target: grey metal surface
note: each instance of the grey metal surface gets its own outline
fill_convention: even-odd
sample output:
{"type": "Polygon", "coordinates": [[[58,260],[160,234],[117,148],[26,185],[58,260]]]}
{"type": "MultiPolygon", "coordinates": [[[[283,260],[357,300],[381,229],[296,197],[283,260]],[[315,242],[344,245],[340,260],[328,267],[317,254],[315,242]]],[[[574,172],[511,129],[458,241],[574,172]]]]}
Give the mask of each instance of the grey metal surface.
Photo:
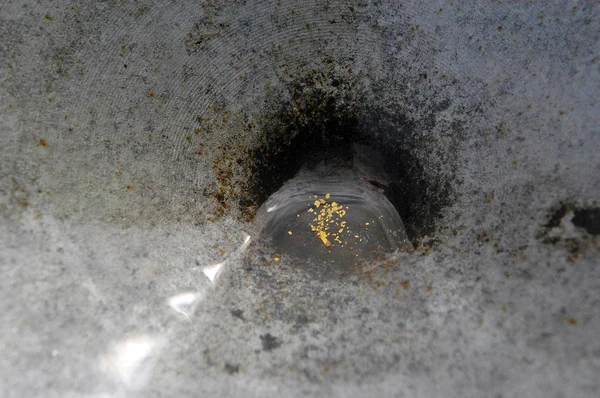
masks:
{"type": "Polygon", "coordinates": [[[0,317],[0,397],[219,396],[498,396],[597,397],[600,368],[600,283],[598,223],[594,218],[600,191],[599,12],[597,2],[308,2],[149,2],[109,1],[40,3],[4,0],[0,6],[0,317]],[[353,88],[336,87],[366,115],[393,114],[405,122],[364,118],[364,129],[391,138],[409,133],[419,143],[412,150],[433,185],[450,187],[452,202],[439,211],[435,231],[419,238],[416,252],[398,254],[384,265],[363,268],[341,279],[324,277],[317,269],[298,268],[284,257],[277,261],[261,244],[240,247],[255,232],[238,207],[215,195],[222,186],[238,196],[250,169],[235,162],[261,141],[260,118],[291,98],[289,87],[312,70],[349,78],[353,88]],[[202,271],[220,264],[220,273],[202,271]]]}

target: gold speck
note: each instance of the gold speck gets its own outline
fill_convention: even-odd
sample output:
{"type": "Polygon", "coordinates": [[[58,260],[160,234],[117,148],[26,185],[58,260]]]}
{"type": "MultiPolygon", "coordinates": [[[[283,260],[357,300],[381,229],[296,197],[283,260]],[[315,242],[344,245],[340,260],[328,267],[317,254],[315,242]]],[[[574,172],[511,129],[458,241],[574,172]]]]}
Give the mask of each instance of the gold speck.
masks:
{"type": "Polygon", "coordinates": [[[329,193],[325,195],[325,198],[328,199],[330,198],[330,194],[329,193]]]}
{"type": "Polygon", "coordinates": [[[293,234],[292,231],[288,231],[288,234],[291,235],[293,234]]]}
{"type": "Polygon", "coordinates": [[[324,245],[328,247],[331,246],[331,243],[327,237],[329,235],[324,231],[322,230],[318,232],[319,237],[322,241],[324,245]]]}
{"type": "MultiPolygon", "coordinates": [[[[320,209],[316,211],[312,208],[308,209],[308,212],[317,213],[317,217],[313,219],[314,224],[310,224],[311,230],[314,231],[326,247],[332,246],[332,243],[329,237],[329,235],[334,242],[342,243],[337,234],[343,232],[343,228],[341,230],[337,228],[330,232],[330,228],[334,228],[334,225],[340,226],[338,220],[343,217],[346,213],[342,206],[335,202],[329,203],[324,199],[320,199],[315,195],[314,207],[320,209]],[[336,234],[335,230],[339,230],[336,234]]],[[[331,197],[328,193],[325,197],[331,197]]],[[[341,226],[345,226],[344,222],[341,226]]]]}

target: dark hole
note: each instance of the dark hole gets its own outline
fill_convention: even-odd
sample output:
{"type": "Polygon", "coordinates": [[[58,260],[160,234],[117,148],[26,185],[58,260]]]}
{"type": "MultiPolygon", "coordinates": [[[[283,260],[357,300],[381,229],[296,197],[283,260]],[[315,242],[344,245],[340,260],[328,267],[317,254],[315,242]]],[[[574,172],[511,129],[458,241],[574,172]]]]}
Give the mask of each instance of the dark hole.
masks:
{"type": "Polygon", "coordinates": [[[294,177],[303,166],[311,167],[323,162],[341,167],[353,167],[353,146],[357,144],[369,146],[383,156],[385,171],[389,178],[388,182],[369,180],[371,184],[381,189],[396,208],[404,223],[409,239],[415,243],[418,238],[433,233],[443,208],[451,203],[451,189],[449,183],[443,184],[436,181],[427,173],[415,153],[421,152],[426,144],[420,142],[415,133],[417,123],[400,114],[391,114],[385,110],[363,105],[369,101],[356,100],[355,83],[337,75],[333,78],[320,72],[312,72],[300,78],[296,78],[289,86],[291,100],[283,101],[276,106],[277,111],[263,119],[261,129],[265,135],[264,144],[250,152],[252,177],[248,183],[246,202],[252,202],[256,208],[264,202],[288,180],[294,177]]]}
{"type": "Polygon", "coordinates": [[[574,211],[574,216],[572,222],[575,226],[583,228],[589,233],[593,235],[597,235],[600,234],[600,208],[592,208],[588,209],[582,209],[574,211]]]}
{"type": "Polygon", "coordinates": [[[553,228],[557,227],[560,225],[562,218],[566,215],[569,210],[569,206],[565,204],[560,204],[558,208],[553,212],[552,212],[550,217],[546,225],[545,226],[550,229],[553,228]]]}

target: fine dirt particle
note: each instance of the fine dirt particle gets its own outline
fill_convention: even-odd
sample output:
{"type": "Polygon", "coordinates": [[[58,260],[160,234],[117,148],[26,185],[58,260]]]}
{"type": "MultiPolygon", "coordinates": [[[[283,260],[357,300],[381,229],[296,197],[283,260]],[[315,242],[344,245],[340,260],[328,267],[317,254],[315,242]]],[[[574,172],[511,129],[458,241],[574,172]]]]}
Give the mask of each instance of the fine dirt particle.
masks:
{"type": "Polygon", "coordinates": [[[239,365],[235,365],[228,363],[226,363],[224,368],[226,372],[230,374],[231,375],[238,373],[239,373],[240,367],[239,365]]]}
{"type": "Polygon", "coordinates": [[[269,333],[268,333],[264,335],[260,335],[261,344],[264,351],[271,351],[281,346],[282,343],[280,339],[274,336],[273,336],[269,333]]]}
{"type": "Polygon", "coordinates": [[[243,315],[243,311],[239,309],[236,309],[231,311],[232,316],[233,316],[242,320],[246,320],[245,319],[243,315]]]}

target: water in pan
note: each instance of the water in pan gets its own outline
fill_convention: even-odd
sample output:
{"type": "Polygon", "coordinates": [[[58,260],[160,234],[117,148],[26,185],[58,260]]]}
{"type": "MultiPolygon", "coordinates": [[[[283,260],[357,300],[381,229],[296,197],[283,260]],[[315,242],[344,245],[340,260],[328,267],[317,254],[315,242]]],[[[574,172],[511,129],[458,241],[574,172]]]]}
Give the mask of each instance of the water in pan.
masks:
{"type": "Polygon", "coordinates": [[[270,240],[275,250],[296,260],[303,260],[341,264],[351,264],[366,260],[373,260],[410,245],[401,219],[397,211],[379,188],[370,183],[368,178],[353,168],[335,169],[322,165],[311,169],[304,169],[269,198],[260,208],[257,217],[261,230],[261,236],[270,240]]]}

